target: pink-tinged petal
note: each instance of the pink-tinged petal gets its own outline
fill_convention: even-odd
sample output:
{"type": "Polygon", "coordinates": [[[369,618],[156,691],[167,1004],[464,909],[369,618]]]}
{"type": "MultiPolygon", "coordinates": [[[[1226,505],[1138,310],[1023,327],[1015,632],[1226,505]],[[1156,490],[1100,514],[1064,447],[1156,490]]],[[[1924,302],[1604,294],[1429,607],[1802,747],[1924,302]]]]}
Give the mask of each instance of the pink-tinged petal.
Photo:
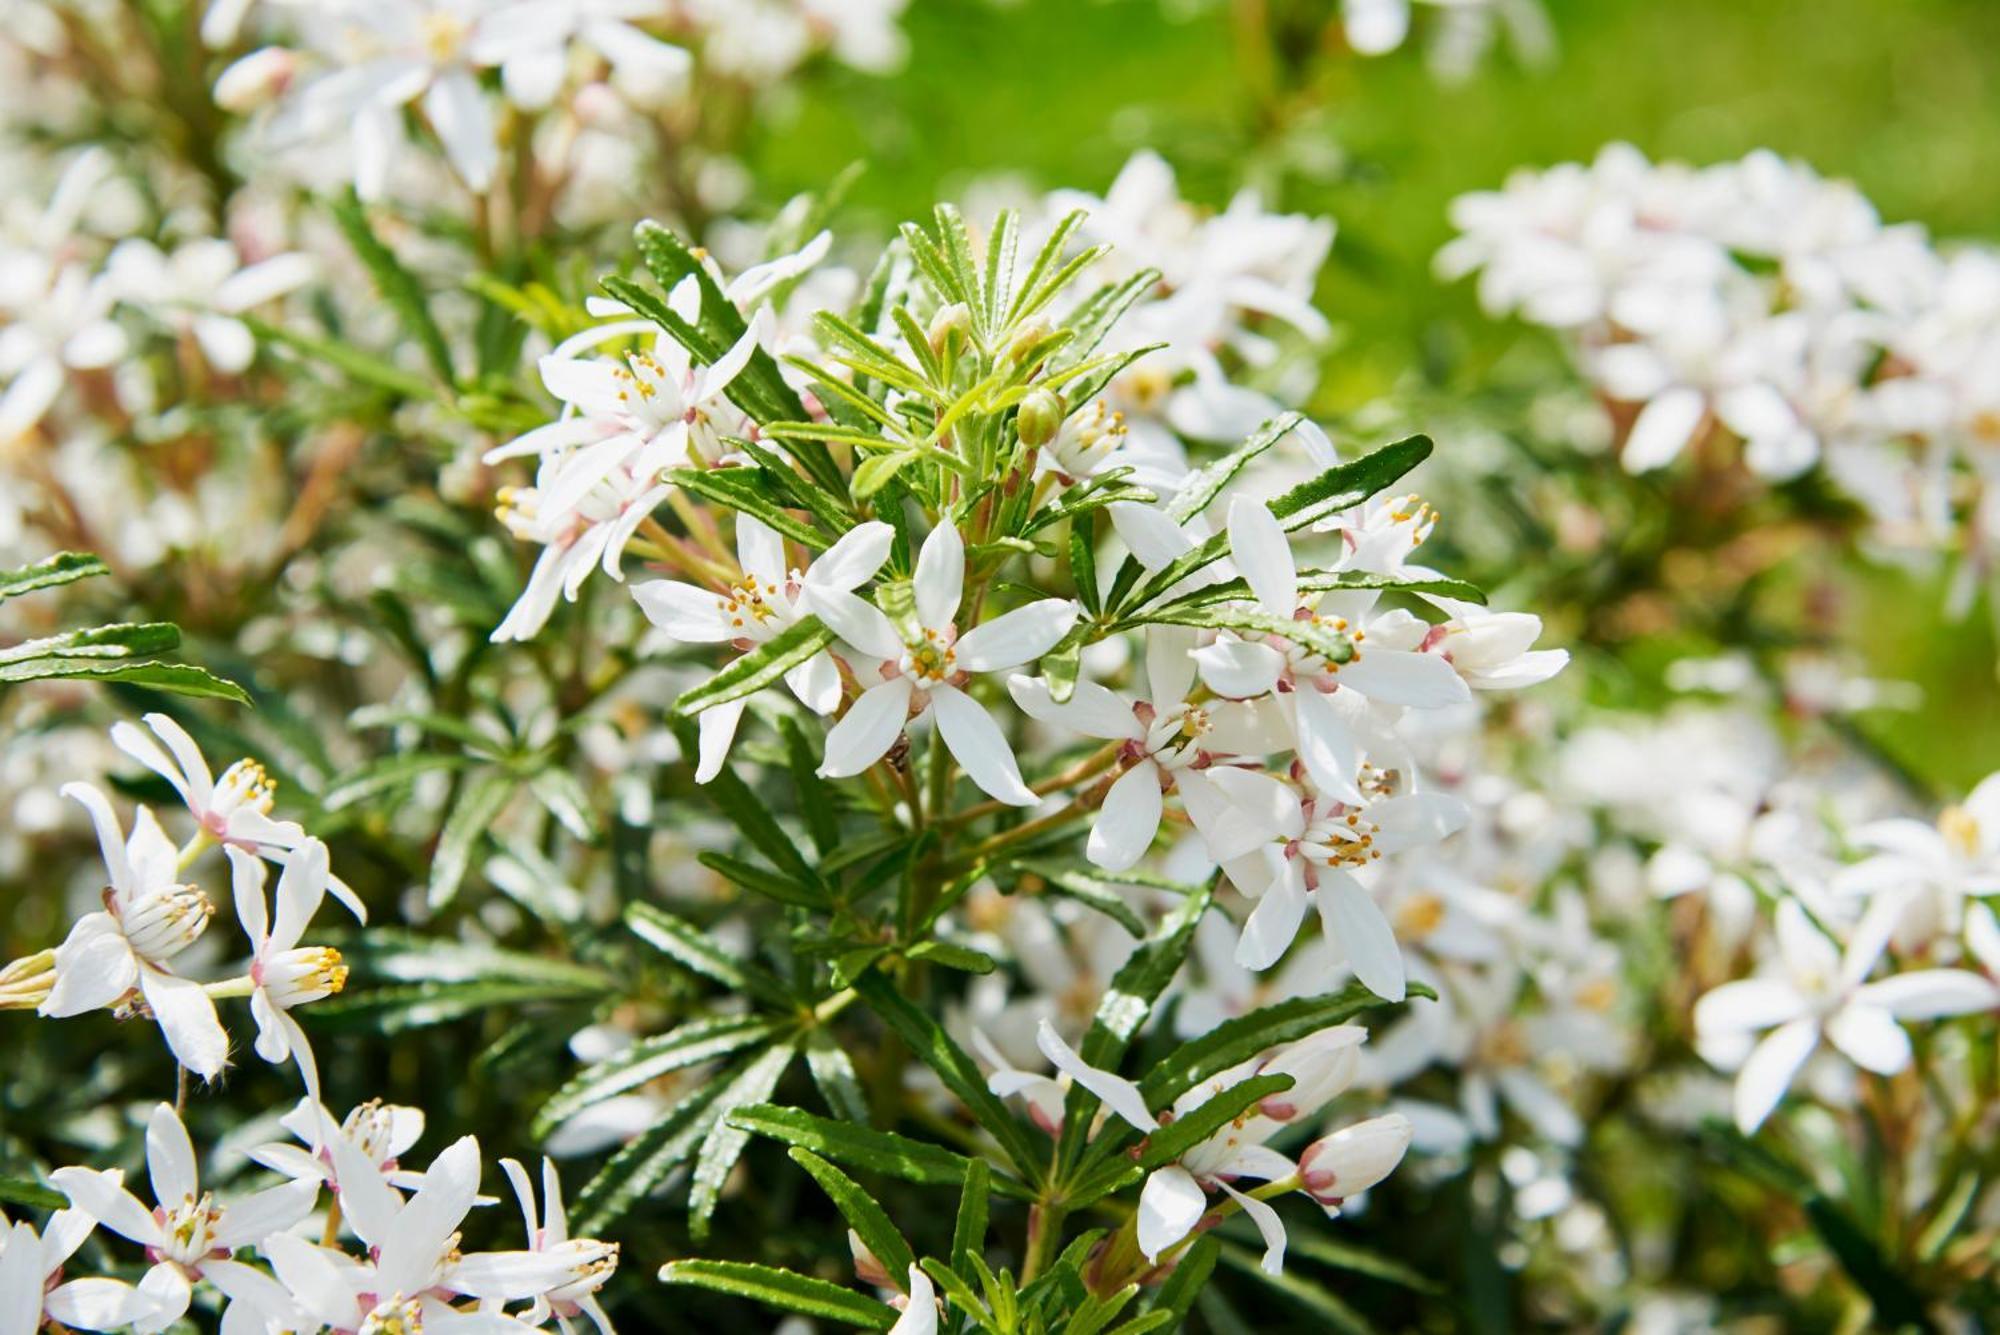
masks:
{"type": "Polygon", "coordinates": [[[492,112],[476,80],[464,69],[448,69],[435,78],[423,97],[423,109],[443,144],[454,169],[474,193],[484,193],[491,183],[499,157],[492,112]]]}
{"type": "Polygon", "coordinates": [[[139,986],[155,1016],[168,1045],[179,1063],[206,1081],[219,1075],[227,1061],[228,1037],[217,1016],[213,1002],[200,984],[151,968],[140,969],[139,986]]]}
{"type": "Polygon", "coordinates": [[[1159,1123],[1149,1111],[1137,1085],[1112,1073],[1090,1066],[1061,1038],[1047,1018],[1042,1018],[1037,1033],[1037,1047],[1056,1069],[1095,1096],[1114,1113],[1139,1130],[1146,1132],[1157,1130],[1159,1123]]]}
{"type": "Polygon", "coordinates": [[[1074,624],[1080,610],[1075,602],[1062,599],[1045,599],[1026,605],[983,624],[966,633],[955,646],[959,667],[970,672],[998,671],[1019,666],[1045,654],[1057,644],[1074,624]]]}
{"type": "Polygon", "coordinates": [[[1378,996],[1390,1001],[1402,1001],[1406,994],[1405,969],[1402,953],[1387,918],[1366,889],[1345,872],[1331,871],[1323,874],[1316,892],[1324,929],[1341,950],[1360,981],[1378,996]]]}
{"type": "Polygon", "coordinates": [[[1303,920],[1309,898],[1297,863],[1293,862],[1264,892],[1244,926],[1235,955],[1237,964],[1255,971],[1262,971],[1277,963],[1293,943],[1303,920]]]}
{"type": "Polygon", "coordinates": [[[1470,689],[1448,660],[1437,654],[1368,646],[1353,660],[1338,669],[1337,682],[1377,702],[1426,709],[1442,708],[1470,700],[1470,689]]]}
{"type": "Polygon", "coordinates": [[[874,576],[885,562],[893,545],[894,529],[882,521],[870,521],[850,530],[812,562],[805,575],[805,586],[808,592],[818,589],[850,591],[874,576]]]}
{"type": "Polygon", "coordinates": [[[1108,791],[1088,838],[1085,854],[1093,864],[1108,871],[1122,871],[1134,866],[1150,847],[1158,831],[1163,808],[1158,767],[1151,761],[1140,761],[1117,780],[1108,791]]]}
{"type": "Polygon", "coordinates": [[[1240,493],[1232,498],[1227,520],[1232,559],[1265,612],[1281,618],[1291,618],[1298,605],[1296,566],[1285,531],[1266,505],[1240,493]]]}
{"type": "Polygon", "coordinates": [[[165,1236],[153,1213],[125,1188],[122,1171],[101,1171],[78,1167],[64,1167],[50,1174],[51,1183],[69,1199],[73,1207],[94,1219],[102,1226],[142,1246],[164,1246],[165,1236]]]}
{"type": "Polygon", "coordinates": [[[687,643],[709,643],[725,641],[740,633],[740,628],[732,629],[725,614],[722,598],[714,592],[678,581],[654,580],[632,586],[633,597],[649,621],[675,640],[687,643]]]}
{"type": "Polygon", "coordinates": [[[1284,1257],[1288,1240],[1284,1225],[1275,1210],[1267,1203],[1237,1190],[1226,1182],[1220,1182],[1221,1189],[1240,1205],[1256,1226],[1266,1246],[1259,1266],[1266,1275],[1276,1276],[1282,1274],[1284,1257]]]}
{"type": "Polygon", "coordinates": [[[1359,740],[1333,703],[1332,698],[1315,689],[1303,689],[1292,694],[1298,755],[1305,765],[1315,787],[1328,798],[1358,806],[1366,804],[1356,781],[1363,755],[1359,740]]]}
{"type": "Polygon", "coordinates": [[[171,1104],[159,1103],[150,1114],[145,1138],[149,1172],[155,1199],[161,1205],[170,1209],[187,1199],[194,1199],[200,1191],[194,1150],[188,1133],[171,1104]]]}
{"type": "Polygon", "coordinates": [[[1076,682],[1070,700],[1059,704],[1055,702],[1045,679],[1016,675],[1008,679],[1009,693],[1022,711],[1038,721],[1096,738],[1139,740],[1145,732],[1128,702],[1100,685],[1080,680],[1076,682]]]}
{"type": "Polygon", "coordinates": [[[1688,445],[1706,412],[1706,402],[1701,392],[1685,385],[1663,391],[1649,402],[1635,421],[1622,453],[1622,462],[1627,471],[1634,473],[1646,472],[1672,462],[1688,445]]]}
{"type": "Polygon", "coordinates": [[[1193,653],[1198,644],[1199,632],[1193,627],[1153,625],[1147,627],[1145,655],[1149,700],[1161,713],[1178,707],[1185,699],[1195,680],[1196,670],[1193,653]]]}
{"type": "Polygon", "coordinates": [[[1437,843],[1463,829],[1469,819],[1469,811],[1462,800],[1446,794],[1418,793],[1389,799],[1368,808],[1367,819],[1376,823],[1375,846],[1381,853],[1390,854],[1437,843]]]}
{"type": "Polygon", "coordinates": [[[1033,806],[1041,799],[1023,782],[1014,754],[1001,729],[984,708],[954,686],[940,685],[930,691],[931,707],[940,738],[970,779],[992,798],[1018,806],[1033,806]]]}
{"type": "Polygon", "coordinates": [[[908,718],[912,687],[909,678],[898,675],[864,692],[827,734],[820,775],[837,778],[859,774],[886,754],[903,730],[908,718]]]}
{"type": "Polygon", "coordinates": [[[934,1286],[926,1273],[914,1263],[908,1267],[908,1303],[903,1313],[889,1329],[888,1335],[936,1335],[938,1328],[938,1312],[934,1286]]]}
{"type": "Polygon", "coordinates": [[[807,586],[806,601],[811,610],[844,641],[862,653],[880,660],[895,661],[901,657],[904,647],[895,627],[881,611],[851,592],[832,589],[817,589],[807,586]]]}
{"type": "Polygon", "coordinates": [[[698,718],[698,746],[699,762],[695,777],[696,783],[707,783],[719,774],[726,760],[742,715],[749,703],[747,697],[714,706],[702,712],[698,718]]]}
{"type": "Polygon", "coordinates": [[[1155,1170],[1149,1175],[1141,1192],[1137,1238],[1141,1252],[1151,1262],[1156,1262],[1161,1253],[1183,1240],[1196,1228],[1207,1209],[1207,1197],[1201,1186],[1185,1168],[1172,1164],[1155,1170]]]}
{"type": "Polygon", "coordinates": [[[1695,1004],[1693,1016],[1697,1029],[1705,1034],[1718,1035],[1731,1032],[1756,1032],[1799,1018],[1809,1010],[1809,1003],[1790,982],[1778,979],[1764,978],[1740,980],[1723,984],[1703,995],[1695,1004]]]}
{"type": "Polygon", "coordinates": [[[1201,680],[1219,695],[1231,699],[1249,699],[1267,694],[1275,687],[1285,664],[1285,655],[1269,645],[1226,638],[1198,650],[1193,654],[1201,680]]]}
{"type": "Polygon", "coordinates": [[[1880,1075],[1893,1075],[1907,1068],[1912,1056],[1912,1047],[1908,1036],[1887,1009],[1857,999],[1844,1006],[1827,1020],[1825,1030],[1826,1040],[1860,1067],[1880,1075]]]}
{"type": "Polygon", "coordinates": [[[1862,987],[1856,992],[1856,1000],[1880,1008],[1901,1019],[1921,1020],[1985,1012],[2000,1008],[2000,989],[1991,981],[1970,971],[1943,968],[1908,971],[1862,987]]]}
{"type": "Polygon", "coordinates": [[[96,912],[79,919],[55,954],[55,981],[48,996],[41,1002],[37,1013],[57,1019],[110,1006],[128,993],[138,982],[138,963],[129,943],[109,913],[96,912]]]}
{"type": "Polygon", "coordinates": [[[94,786],[86,783],[72,782],[60,788],[61,795],[82,804],[91,818],[99,841],[100,849],[111,883],[115,889],[130,895],[137,888],[125,853],[125,840],[121,825],[104,794],[94,786]]]}
{"type": "Polygon", "coordinates": [[[913,580],[916,606],[920,622],[929,629],[942,629],[952,621],[959,607],[964,581],[964,549],[961,536],[948,520],[940,523],[925,540],[920,551],[913,580]]]}
{"type": "Polygon", "coordinates": [[[1733,1101],[1736,1124],[1745,1135],[1753,1134],[1776,1108],[1798,1072],[1819,1042],[1820,1028],[1817,1019],[1807,1016],[1783,1024],[1758,1044],[1738,1074],[1733,1101]]]}

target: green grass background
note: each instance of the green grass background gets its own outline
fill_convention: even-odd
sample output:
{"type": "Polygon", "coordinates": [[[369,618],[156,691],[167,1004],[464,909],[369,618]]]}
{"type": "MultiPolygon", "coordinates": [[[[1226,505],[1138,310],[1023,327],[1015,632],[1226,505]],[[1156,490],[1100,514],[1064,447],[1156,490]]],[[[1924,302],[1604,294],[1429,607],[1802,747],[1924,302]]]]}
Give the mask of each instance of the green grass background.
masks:
{"type": "MultiPolygon", "coordinates": [[[[1187,194],[1217,204],[1240,179],[1259,180],[1284,207],[1332,214],[1341,230],[1318,300],[1345,332],[1329,351],[1317,408],[1347,410],[1391,391],[1410,367],[1447,355],[1458,383],[1471,384],[1524,334],[1480,318],[1466,290],[1433,281],[1429,258],[1450,233],[1445,207],[1457,193],[1500,183],[1512,168],[1590,157],[1606,142],[1624,138],[1655,156],[1711,162],[1767,146],[1859,183],[1889,220],[1919,219],[1944,238],[2000,235],[2000,4],[1989,0],[1552,0],[1558,55],[1544,68],[1526,68],[1505,50],[1461,85],[1440,84],[1414,48],[1379,60],[1297,58],[1276,95],[1260,55],[1239,40],[1226,0],[1177,20],[1156,0],[913,0],[906,22],[913,50],[905,71],[886,81],[838,71],[807,86],[751,147],[751,166],[774,196],[816,188],[850,160],[868,164],[849,200],[848,214],[885,227],[998,172],[1031,186],[1104,187],[1133,148],[1155,146],[1179,166],[1187,194]]],[[[1872,675],[1918,682],[1926,696],[1921,710],[1864,718],[1863,727],[1886,750],[1950,796],[2000,764],[2000,701],[1992,620],[1984,603],[1961,623],[1943,619],[1937,576],[1855,568],[1843,576],[1842,638],[1872,675]]]]}

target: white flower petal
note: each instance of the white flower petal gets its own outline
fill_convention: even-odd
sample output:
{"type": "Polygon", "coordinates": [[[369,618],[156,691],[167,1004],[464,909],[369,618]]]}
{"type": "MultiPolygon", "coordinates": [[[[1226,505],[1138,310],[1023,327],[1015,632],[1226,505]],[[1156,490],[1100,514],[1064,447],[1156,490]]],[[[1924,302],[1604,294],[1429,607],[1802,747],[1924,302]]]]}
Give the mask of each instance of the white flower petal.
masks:
{"type": "Polygon", "coordinates": [[[1140,761],[1119,778],[1109,790],[1092,827],[1086,846],[1086,855],[1093,864],[1108,871],[1122,871],[1134,866],[1150,847],[1158,831],[1163,808],[1159,769],[1152,761],[1140,761]]]}
{"type": "Polygon", "coordinates": [[[1813,1017],[1802,1017],[1780,1026],[1759,1043],[1738,1074],[1733,1101],[1736,1124],[1745,1135],[1753,1134],[1780,1102],[1795,1076],[1819,1042],[1820,1024],[1813,1017]]]}
{"type": "Polygon", "coordinates": [[[1137,1085],[1114,1074],[1089,1065],[1062,1039],[1045,1016],[1037,1030],[1037,1047],[1057,1070],[1094,1095],[1111,1111],[1139,1130],[1146,1132],[1157,1131],[1159,1124],[1149,1111],[1137,1085]]]}
{"type": "Polygon", "coordinates": [[[1293,943],[1303,920],[1309,898],[1303,883],[1302,871],[1295,861],[1264,892],[1243,928],[1235,954],[1235,961],[1245,968],[1261,972],[1277,963],[1293,943]]]}
{"type": "Polygon", "coordinates": [[[1193,655],[1202,681],[1219,695],[1232,699],[1248,699],[1266,694],[1275,687],[1285,664],[1284,653],[1269,645],[1226,638],[1198,650],[1193,655]]]}
{"type": "Polygon", "coordinates": [[[920,621],[928,628],[941,630],[952,621],[958,609],[963,590],[964,570],[964,548],[962,539],[955,527],[947,521],[939,524],[926,539],[920,551],[913,580],[916,606],[920,621]]]}
{"type": "Polygon", "coordinates": [[[1224,1180],[1219,1183],[1223,1191],[1239,1204],[1256,1226],[1267,1247],[1259,1265],[1265,1274],[1275,1276],[1281,1274],[1288,1238],[1282,1221],[1273,1207],[1267,1203],[1237,1190],[1224,1180]]]}
{"type": "Polygon", "coordinates": [[[1232,558],[1265,612],[1281,618],[1290,618],[1298,607],[1296,567],[1285,532],[1266,505],[1240,493],[1232,498],[1227,522],[1232,558]]]}
{"type": "Polygon", "coordinates": [[[1033,806],[1040,800],[1022,780],[1014,753],[1001,730],[986,710],[957,688],[941,684],[930,691],[932,711],[940,737],[971,780],[985,793],[997,800],[1020,806],[1033,806]]]}
{"type": "Polygon", "coordinates": [[[181,1064],[207,1081],[219,1075],[227,1060],[228,1038],[217,1016],[213,1002],[200,984],[151,968],[140,969],[139,986],[155,1016],[171,1051],[181,1064]]]}
{"type": "Polygon", "coordinates": [[[1141,1193],[1137,1239],[1141,1252],[1150,1261],[1157,1261],[1161,1253],[1186,1238],[1197,1227],[1207,1208],[1207,1197],[1201,1186],[1187,1170],[1175,1163],[1154,1170],[1148,1177],[1141,1193]]]}
{"type": "Polygon", "coordinates": [[[1323,873],[1316,894],[1324,928],[1348,960],[1358,979],[1371,990],[1388,1001],[1402,1001],[1406,994],[1405,969],[1402,954],[1388,920],[1369,892],[1348,874],[1333,870],[1323,873]]]}
{"type": "Polygon", "coordinates": [[[198,1193],[199,1185],[194,1150],[189,1136],[171,1104],[159,1103],[150,1114],[145,1138],[150,1179],[156,1202],[171,1209],[185,1198],[193,1199],[198,1193]]]}
{"type": "Polygon", "coordinates": [[[873,687],[861,695],[828,733],[820,774],[827,777],[847,777],[861,773],[887,753],[907,723],[912,687],[910,679],[898,676],[873,687]]]}

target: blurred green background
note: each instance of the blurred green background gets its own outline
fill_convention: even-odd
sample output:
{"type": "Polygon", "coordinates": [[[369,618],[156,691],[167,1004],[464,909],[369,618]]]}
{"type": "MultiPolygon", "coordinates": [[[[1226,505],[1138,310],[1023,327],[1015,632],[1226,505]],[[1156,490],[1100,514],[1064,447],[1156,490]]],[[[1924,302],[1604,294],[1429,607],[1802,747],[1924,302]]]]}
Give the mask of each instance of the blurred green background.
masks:
{"type": "MultiPolygon", "coordinates": [[[[1178,166],[1188,196],[1219,205],[1235,180],[1256,180],[1283,207],[1333,215],[1340,231],[1318,302],[1345,331],[1328,350],[1316,409],[1338,415],[1408,384],[1412,365],[1443,395],[1484,393],[1526,346],[1544,358],[1552,344],[1536,332],[1481,317],[1467,286],[1432,279],[1429,259],[1450,234],[1446,206],[1460,192],[1499,185],[1513,168],[1589,158],[1608,141],[1627,139],[1651,155],[1708,164],[1766,146],[1858,183],[1889,220],[1921,220],[1942,238],[2000,236],[2000,4],[1980,0],[1549,0],[1556,53],[1538,68],[1522,63],[1504,40],[1463,83],[1440,82],[1422,58],[1423,25],[1436,11],[1419,3],[1415,40],[1393,56],[1363,61],[1314,48],[1328,5],[1269,0],[1020,0],[915,0],[907,19],[913,58],[889,81],[836,70],[809,85],[750,148],[750,166],[775,197],[817,187],[849,160],[867,162],[849,212],[884,227],[997,174],[1033,187],[1104,188],[1134,148],[1156,147],[1178,166]]],[[[1942,798],[1961,794],[2000,758],[2000,709],[1993,616],[1985,599],[1957,622],[1944,616],[1946,573],[1848,563],[1776,570],[1761,597],[1803,604],[1812,588],[1832,584],[1838,637],[1856,670],[1921,686],[1921,708],[1864,716],[1861,729],[1942,798]]],[[[1451,429],[1430,422],[1448,463],[1451,429]]]]}

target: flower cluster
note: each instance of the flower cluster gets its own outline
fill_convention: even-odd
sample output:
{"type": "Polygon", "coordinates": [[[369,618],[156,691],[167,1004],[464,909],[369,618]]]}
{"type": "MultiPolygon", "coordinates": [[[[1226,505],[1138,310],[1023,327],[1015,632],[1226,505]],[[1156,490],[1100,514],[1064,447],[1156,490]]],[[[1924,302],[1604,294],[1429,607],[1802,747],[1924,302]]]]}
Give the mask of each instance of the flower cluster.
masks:
{"type": "Polygon", "coordinates": [[[1886,224],[1858,190],[1767,151],[1705,169],[1650,161],[1628,145],[1611,145],[1593,162],[1517,174],[1502,191],[1465,195],[1452,208],[1461,235],[1440,252],[1436,267],[1448,278],[1478,272],[1480,301],[1493,315],[1513,313],[1563,334],[1580,368],[1623,424],[1620,459],[1634,473],[1663,467],[1690,450],[1706,458],[1731,441],[1752,473],[1779,482],[1820,465],[1875,516],[1887,540],[1912,546],[1961,547],[1976,569],[1992,536],[1991,505],[1979,499],[1993,471],[1993,368],[2000,353],[2000,260],[1979,246],[1938,247],[1914,224],[1886,224]]]}

